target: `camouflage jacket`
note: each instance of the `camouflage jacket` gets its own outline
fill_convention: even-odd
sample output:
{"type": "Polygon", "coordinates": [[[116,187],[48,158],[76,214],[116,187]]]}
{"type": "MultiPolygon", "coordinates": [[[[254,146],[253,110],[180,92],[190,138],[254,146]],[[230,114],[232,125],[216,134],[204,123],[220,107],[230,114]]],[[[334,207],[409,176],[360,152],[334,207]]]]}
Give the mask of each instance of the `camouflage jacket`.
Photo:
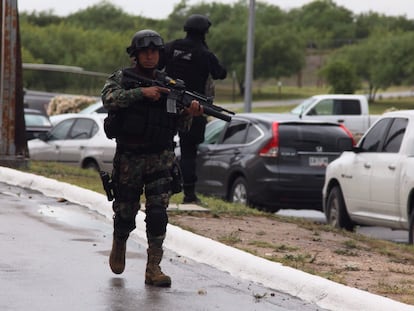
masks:
{"type": "MultiPolygon", "coordinates": [[[[136,105],[142,103],[146,103],[147,101],[143,95],[140,87],[129,89],[124,89],[121,84],[122,76],[122,70],[120,69],[111,74],[107,79],[103,88],[101,92],[101,96],[104,107],[109,111],[116,111],[120,109],[124,109],[129,107],[132,105],[136,105]]],[[[192,122],[192,116],[185,113],[181,112],[178,119],[178,125],[177,130],[181,132],[186,132],[190,129],[192,122]]]]}

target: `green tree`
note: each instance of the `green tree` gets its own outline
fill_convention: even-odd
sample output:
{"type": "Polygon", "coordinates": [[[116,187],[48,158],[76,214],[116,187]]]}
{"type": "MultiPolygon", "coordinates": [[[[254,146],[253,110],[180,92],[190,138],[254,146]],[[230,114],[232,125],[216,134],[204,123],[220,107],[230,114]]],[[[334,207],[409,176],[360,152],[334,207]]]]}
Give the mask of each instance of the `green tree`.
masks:
{"type": "Polygon", "coordinates": [[[148,28],[158,29],[162,27],[163,21],[152,19],[140,16],[136,16],[129,14],[122,10],[122,8],[115,5],[106,0],[104,0],[92,6],[69,15],[65,20],[66,23],[86,29],[103,29],[114,32],[124,32],[126,31],[132,34],[141,29],[148,28]]]}
{"type": "Polygon", "coordinates": [[[378,43],[381,44],[381,49],[378,49],[378,58],[380,63],[375,66],[372,74],[374,83],[380,88],[385,89],[392,85],[399,85],[412,82],[414,78],[414,35],[413,31],[408,33],[403,33],[400,35],[393,35],[387,38],[384,38],[378,43]]]}
{"type": "Polygon", "coordinates": [[[320,73],[331,87],[331,92],[335,94],[352,94],[356,91],[360,84],[354,68],[351,63],[341,60],[336,60],[327,64],[320,73]]]}
{"type": "Polygon", "coordinates": [[[373,12],[366,13],[360,14],[355,17],[355,35],[357,40],[365,39],[369,37],[378,33],[401,32],[407,32],[414,31],[414,21],[406,19],[405,17],[401,17],[387,16],[373,12]]]}
{"type": "Polygon", "coordinates": [[[301,37],[291,30],[281,27],[269,26],[265,30],[259,28],[256,36],[255,61],[254,70],[256,78],[279,78],[293,75],[301,70],[305,62],[305,45],[301,37]]]}
{"type": "Polygon", "coordinates": [[[66,18],[55,15],[54,15],[53,11],[45,11],[37,13],[35,12],[31,13],[23,14],[19,15],[20,23],[25,23],[37,26],[44,27],[49,26],[47,25],[57,24],[61,23],[66,18]]]}
{"type": "MultiPolygon", "coordinates": [[[[260,2],[256,4],[254,79],[280,78],[294,76],[302,71],[306,53],[314,53],[333,54],[332,59],[340,59],[352,65],[358,78],[368,85],[369,92],[374,95],[379,88],[384,88],[394,83],[408,83],[413,81],[412,69],[414,62],[412,58],[410,36],[414,31],[414,21],[401,17],[389,17],[372,13],[357,15],[329,0],[316,0],[300,8],[286,12],[276,6],[260,2]],[[342,47],[339,53],[332,53],[342,47]]],[[[58,17],[51,12],[29,13],[21,14],[20,18],[23,53],[23,61],[78,66],[91,71],[110,72],[121,66],[130,64],[125,49],[136,31],[145,28],[155,29],[168,41],[185,36],[182,26],[189,15],[195,13],[205,14],[210,18],[213,24],[207,37],[208,46],[218,55],[230,73],[236,72],[239,84],[243,86],[248,16],[248,0],[241,0],[231,5],[216,2],[210,3],[200,2],[194,5],[188,5],[189,0],[181,0],[175,7],[167,19],[154,19],[130,15],[106,0],[65,17],[58,17]]],[[[84,83],[80,79],[52,77],[43,73],[39,75],[25,75],[25,80],[30,77],[30,85],[42,85],[49,89],[59,86],[80,85],[84,83]]]]}
{"type": "Polygon", "coordinates": [[[398,34],[391,33],[371,37],[357,45],[344,48],[333,55],[331,61],[340,59],[354,66],[357,76],[368,85],[369,100],[374,101],[378,90],[382,89],[384,90],[393,85],[397,85],[412,82],[414,78],[414,32],[398,34]]]}
{"type": "Polygon", "coordinates": [[[355,26],[353,20],[353,13],[346,8],[338,6],[331,0],[316,0],[318,1],[313,1],[299,9],[292,10],[289,14],[296,28],[302,31],[306,40],[311,46],[315,46],[320,49],[335,48],[348,44],[354,41],[355,37],[355,26]]]}

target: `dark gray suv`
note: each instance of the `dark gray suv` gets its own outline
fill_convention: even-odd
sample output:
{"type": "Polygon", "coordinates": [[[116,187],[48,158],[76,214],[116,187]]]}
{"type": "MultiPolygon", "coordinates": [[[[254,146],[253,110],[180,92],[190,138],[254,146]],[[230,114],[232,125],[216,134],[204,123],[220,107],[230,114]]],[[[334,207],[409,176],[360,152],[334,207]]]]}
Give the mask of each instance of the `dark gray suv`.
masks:
{"type": "Polygon", "coordinates": [[[335,159],[345,150],[349,150],[355,145],[351,134],[344,126],[334,123],[293,120],[287,115],[264,113],[242,113],[233,117],[230,123],[217,119],[209,122],[206,129],[205,140],[199,147],[197,161],[197,192],[209,195],[220,197],[233,202],[240,202],[270,212],[275,212],[282,208],[307,209],[322,210],[322,191],[326,166],[335,159]]]}

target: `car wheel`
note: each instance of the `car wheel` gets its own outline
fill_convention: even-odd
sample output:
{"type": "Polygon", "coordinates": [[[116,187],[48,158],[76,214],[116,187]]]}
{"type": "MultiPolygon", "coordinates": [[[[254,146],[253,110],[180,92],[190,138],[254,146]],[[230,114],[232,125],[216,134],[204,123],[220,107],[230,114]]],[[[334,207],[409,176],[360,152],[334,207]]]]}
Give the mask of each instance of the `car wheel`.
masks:
{"type": "Polygon", "coordinates": [[[354,229],[354,225],[349,216],[346,210],[346,207],[340,187],[336,186],[330,190],[328,197],[326,209],[325,213],[328,224],[332,225],[333,227],[347,229],[345,230],[351,231],[354,229]]]}
{"type": "Polygon", "coordinates": [[[411,212],[409,222],[409,231],[408,244],[412,245],[414,242],[414,208],[411,212]]]}
{"type": "Polygon", "coordinates": [[[83,166],[84,169],[89,169],[94,170],[99,172],[100,169],[98,164],[95,161],[91,160],[86,162],[85,162],[83,166]]]}
{"type": "Polygon", "coordinates": [[[246,180],[242,177],[238,177],[233,183],[229,194],[229,200],[230,202],[239,203],[247,205],[248,204],[247,195],[247,184],[246,180]]]}

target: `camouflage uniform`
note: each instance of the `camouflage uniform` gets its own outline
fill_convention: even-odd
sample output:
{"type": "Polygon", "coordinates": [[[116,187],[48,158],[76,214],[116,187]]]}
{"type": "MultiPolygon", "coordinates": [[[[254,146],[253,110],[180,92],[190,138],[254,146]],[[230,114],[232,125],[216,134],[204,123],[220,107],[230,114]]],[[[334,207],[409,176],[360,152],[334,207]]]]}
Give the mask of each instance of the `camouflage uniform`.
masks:
{"type": "MultiPolygon", "coordinates": [[[[170,186],[171,180],[171,168],[175,158],[174,149],[161,149],[154,145],[155,142],[131,143],[120,143],[117,139],[117,148],[113,163],[114,166],[112,176],[115,187],[115,200],[113,204],[113,209],[115,213],[114,220],[114,225],[115,235],[126,236],[135,228],[135,218],[137,213],[140,208],[140,196],[145,192],[146,201],[145,204],[146,210],[149,211],[155,206],[161,206],[165,209],[168,207],[171,190],[170,186]]],[[[102,91],[102,97],[104,106],[109,110],[116,110],[126,108],[130,105],[137,105],[144,100],[139,87],[127,90],[123,89],[121,83],[122,75],[122,71],[118,70],[110,76],[106,82],[102,91]]],[[[192,118],[186,115],[178,118],[178,126],[177,130],[184,131],[188,130],[191,125],[192,118]]],[[[165,234],[164,229],[160,228],[160,235],[165,234]]],[[[166,226],[167,219],[163,220],[166,226]]],[[[170,145],[173,146],[172,140],[170,145]]]]}
{"type": "MultiPolygon", "coordinates": [[[[118,137],[116,152],[114,156],[112,178],[114,186],[115,199],[113,203],[114,219],[114,243],[121,240],[123,248],[130,233],[136,226],[135,219],[140,207],[140,196],[145,193],[146,223],[146,230],[149,247],[156,251],[149,254],[149,260],[155,260],[157,269],[162,256],[162,244],[165,237],[168,218],[166,211],[171,193],[171,183],[172,179],[171,172],[172,165],[175,160],[173,136],[171,138],[167,147],[158,145],[156,140],[143,137],[128,137],[127,141],[118,137]]],[[[128,89],[123,88],[122,81],[122,70],[118,70],[107,79],[102,91],[102,98],[104,106],[110,111],[116,111],[126,110],[134,105],[148,105],[150,110],[153,103],[144,98],[139,87],[128,89]]],[[[174,115],[177,119],[175,133],[179,130],[188,130],[191,125],[192,116],[184,114],[174,115]]],[[[111,264],[112,271],[122,274],[124,267],[114,269],[111,264]]],[[[146,278],[146,283],[151,284],[155,282],[150,278],[146,278]]],[[[166,99],[162,98],[160,104],[166,104],[166,99]]],[[[169,286],[168,282],[164,285],[161,281],[161,285],[153,284],[158,286],[169,286]]],[[[125,248],[118,253],[125,253],[125,248]]]]}

